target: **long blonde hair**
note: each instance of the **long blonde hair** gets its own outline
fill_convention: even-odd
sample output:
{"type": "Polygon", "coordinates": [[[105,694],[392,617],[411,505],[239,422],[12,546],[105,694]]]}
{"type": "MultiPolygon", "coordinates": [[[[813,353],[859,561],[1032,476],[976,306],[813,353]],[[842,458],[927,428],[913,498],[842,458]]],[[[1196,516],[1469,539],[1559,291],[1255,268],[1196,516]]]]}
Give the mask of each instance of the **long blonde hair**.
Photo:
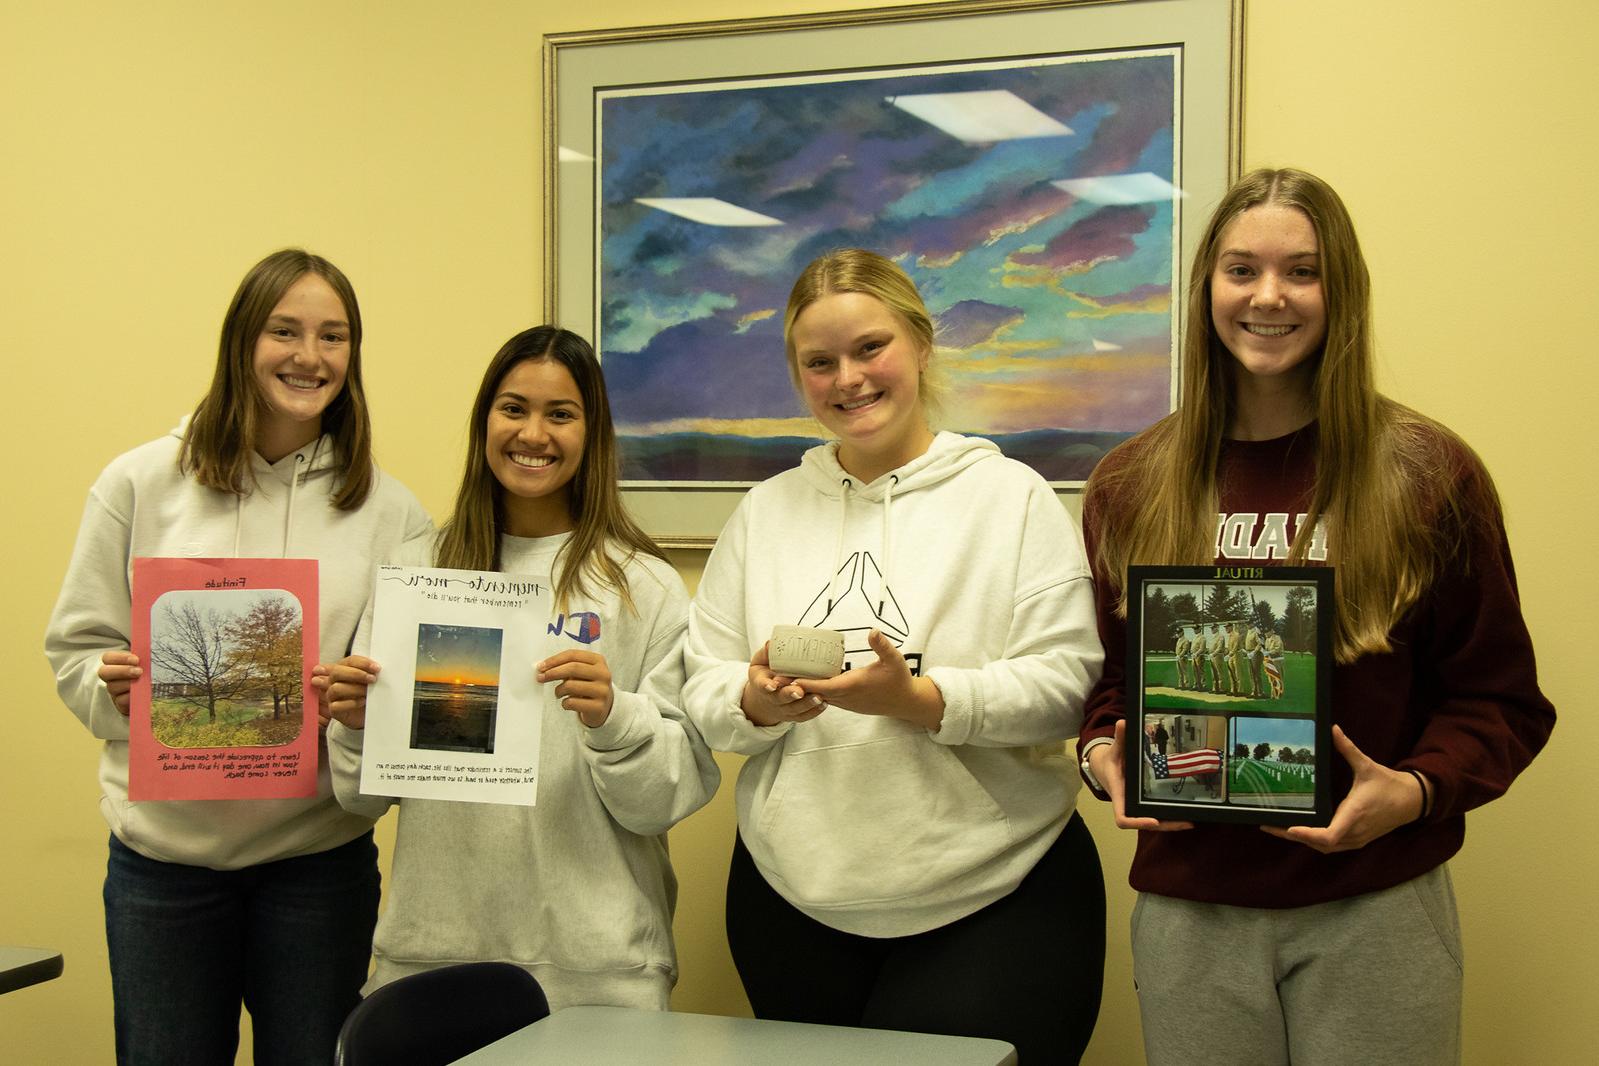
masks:
{"type": "MultiPolygon", "coordinates": [[[[1326,530],[1330,564],[1335,566],[1338,608],[1333,643],[1338,661],[1390,650],[1389,632],[1434,580],[1444,559],[1459,547],[1470,507],[1462,497],[1460,466],[1475,459],[1468,448],[1440,424],[1377,393],[1374,382],[1369,275],[1349,213],[1330,185],[1303,171],[1261,169],[1242,177],[1222,199],[1201,238],[1187,288],[1187,332],[1181,350],[1181,392],[1177,411],[1123,445],[1091,475],[1085,511],[1105,523],[1095,543],[1095,573],[1118,589],[1118,613],[1124,614],[1126,566],[1212,563],[1219,499],[1217,467],[1223,435],[1233,414],[1235,361],[1216,335],[1211,308],[1211,280],[1226,227],[1243,212],[1266,203],[1296,208],[1308,216],[1316,232],[1327,321],[1326,341],[1313,357],[1312,404],[1317,423],[1315,479],[1307,514],[1286,561],[1304,566],[1317,522],[1326,530]]],[[[1480,486],[1492,497],[1491,482],[1480,486]]]]}
{"type": "Polygon", "coordinates": [[[260,411],[265,402],[254,372],[254,349],[269,316],[291,286],[309,273],[324,279],[341,299],[349,326],[349,354],[344,386],[322,413],[323,432],[331,436],[342,483],[332,501],[339,510],[356,510],[367,498],[374,482],[370,420],[361,372],[362,321],[354,290],[345,275],[329,260],[296,247],[272,253],[253,266],[241,282],[224,317],[212,384],[191,417],[180,449],[179,468],[210,488],[245,497],[254,489],[251,461],[260,411]]]}
{"type": "Polygon", "coordinates": [[[582,461],[569,486],[574,531],[557,558],[555,600],[563,611],[573,595],[586,595],[591,580],[616,591],[627,608],[635,611],[625,572],[626,563],[638,552],[664,560],[664,553],[629,517],[621,500],[618,485],[619,460],[604,378],[591,345],[573,332],[546,325],[522,331],[503,345],[485,371],[470,416],[465,467],[452,514],[441,533],[435,553],[435,566],[488,571],[499,570],[504,491],[487,464],[486,448],[488,415],[505,375],[524,361],[553,361],[567,369],[578,388],[583,407],[584,436],[582,461]]]}

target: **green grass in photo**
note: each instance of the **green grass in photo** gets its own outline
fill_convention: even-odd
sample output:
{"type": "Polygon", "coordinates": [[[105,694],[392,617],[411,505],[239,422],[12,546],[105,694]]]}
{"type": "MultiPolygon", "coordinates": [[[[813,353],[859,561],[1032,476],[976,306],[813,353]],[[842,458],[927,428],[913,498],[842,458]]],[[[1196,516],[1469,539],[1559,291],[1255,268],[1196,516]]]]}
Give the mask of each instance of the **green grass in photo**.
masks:
{"type": "Polygon", "coordinates": [[[1229,793],[1283,795],[1313,795],[1315,790],[1312,766],[1287,765],[1268,760],[1230,759],[1229,776],[1229,793]]]}
{"type": "MultiPolygon", "coordinates": [[[[1207,656],[1204,665],[1205,692],[1179,688],[1175,656],[1156,652],[1145,658],[1145,709],[1245,712],[1265,712],[1313,715],[1315,700],[1315,656],[1309,653],[1288,652],[1284,657],[1284,698],[1276,699],[1211,693],[1212,664],[1207,656]]],[[[1240,687],[1247,693],[1250,688],[1247,658],[1240,680],[1240,687]]],[[[1263,667],[1261,683],[1263,693],[1270,693],[1270,688],[1263,667]]],[[[1223,689],[1227,687],[1228,675],[1223,665],[1223,689]]]]}
{"type": "Polygon", "coordinates": [[[180,699],[161,699],[152,702],[152,733],[162,745],[177,748],[214,748],[281,745],[290,743],[298,737],[303,726],[299,705],[284,711],[278,720],[272,719],[270,701],[218,700],[216,720],[212,721],[206,708],[180,699]]]}

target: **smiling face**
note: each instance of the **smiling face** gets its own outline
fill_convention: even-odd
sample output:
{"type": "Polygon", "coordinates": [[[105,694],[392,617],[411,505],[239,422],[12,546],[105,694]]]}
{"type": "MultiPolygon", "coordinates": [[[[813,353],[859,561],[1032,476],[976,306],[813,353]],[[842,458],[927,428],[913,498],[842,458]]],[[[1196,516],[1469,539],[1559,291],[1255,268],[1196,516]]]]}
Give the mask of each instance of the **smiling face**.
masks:
{"type": "Polygon", "coordinates": [[[569,485],[581,467],[585,443],[585,414],[578,386],[565,366],[552,358],[518,362],[499,382],[487,417],[485,453],[489,468],[503,490],[501,500],[506,532],[518,537],[547,536],[573,528],[569,485]]]}
{"type": "Polygon", "coordinates": [[[1328,329],[1317,234],[1309,216],[1296,207],[1266,203],[1240,213],[1223,231],[1218,243],[1219,253],[1210,279],[1212,317],[1217,337],[1229,351],[1242,375],[1263,384],[1273,379],[1308,396],[1315,363],[1328,329]]]}
{"type": "Polygon", "coordinates": [[[813,416],[840,439],[839,462],[848,472],[868,482],[922,454],[933,440],[920,396],[920,378],[929,354],[914,338],[905,320],[875,297],[858,291],[825,294],[804,308],[793,321],[790,334],[798,384],[813,416]]]}
{"type": "Polygon", "coordinates": [[[350,356],[350,328],[347,311],[333,287],[317,273],[305,273],[289,287],[269,315],[255,343],[252,368],[261,402],[256,448],[264,458],[274,462],[320,435],[322,414],[344,387],[350,356]]]}

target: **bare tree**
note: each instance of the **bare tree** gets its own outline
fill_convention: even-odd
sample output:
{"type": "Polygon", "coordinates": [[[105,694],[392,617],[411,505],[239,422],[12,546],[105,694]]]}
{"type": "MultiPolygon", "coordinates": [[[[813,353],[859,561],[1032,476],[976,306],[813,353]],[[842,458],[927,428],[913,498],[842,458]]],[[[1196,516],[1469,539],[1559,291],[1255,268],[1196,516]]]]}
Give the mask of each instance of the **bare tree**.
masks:
{"type": "Polygon", "coordinates": [[[302,625],[300,613],[296,606],[283,599],[268,599],[257,602],[248,613],[231,623],[228,634],[237,646],[239,660],[254,681],[268,688],[272,694],[274,720],[279,719],[284,711],[292,709],[295,699],[302,691],[302,625]]]}
{"type": "Polygon", "coordinates": [[[216,721],[217,701],[235,697],[249,681],[248,671],[242,669],[228,636],[228,618],[215,611],[201,612],[193,602],[185,602],[176,608],[170,603],[163,604],[161,609],[164,619],[159,639],[152,641],[151,655],[152,669],[166,675],[159,680],[173,686],[174,693],[184,701],[207,709],[211,723],[216,721]]]}

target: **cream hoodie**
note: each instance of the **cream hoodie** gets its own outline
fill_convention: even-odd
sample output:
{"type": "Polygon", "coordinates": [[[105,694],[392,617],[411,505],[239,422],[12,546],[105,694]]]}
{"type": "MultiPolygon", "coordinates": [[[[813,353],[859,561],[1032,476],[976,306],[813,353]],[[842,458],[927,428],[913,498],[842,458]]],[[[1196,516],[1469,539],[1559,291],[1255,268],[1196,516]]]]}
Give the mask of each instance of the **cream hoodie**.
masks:
{"type": "Polygon", "coordinates": [[[379,472],[368,500],[355,511],[338,511],[330,501],[339,484],[331,439],[325,437],[273,464],[254,456],[255,490],[242,497],[204,487],[178,470],[182,426],[113,460],[91,488],[71,561],[47,630],[45,648],[62,700],[104,745],[100,762],[101,810],[112,831],[130,848],[155,860],[232,870],[337,847],[370,829],[371,819],[344,812],[334,800],[325,752],[319,752],[317,797],[285,800],[130,802],[127,797],[127,720],[117,711],[97,673],[104,651],[129,648],[132,561],[136,557],[311,557],[319,561],[320,657],[328,663],[346,655],[369,594],[376,561],[394,555],[402,543],[430,536],[433,526],[419,503],[403,485],[379,472]]]}
{"type": "MultiPolygon", "coordinates": [[[[598,616],[598,636],[583,646],[604,656],[612,675],[615,702],[606,723],[591,730],[552,700],[544,710],[536,807],[364,795],[359,789],[364,733],[333,722],[327,733],[337,795],[346,808],[375,818],[395,803],[399,816],[387,902],[374,937],[374,973],[364,992],[403,976],[460,961],[499,960],[521,964],[539,979],[553,1009],[589,1003],[666,1010],[677,972],[671,922],[677,887],[668,855],[666,831],[712,798],[720,779],[711,753],[679,707],[683,673],[681,648],[689,599],[679,576],[662,560],[634,555],[625,570],[636,613],[623,606],[614,590],[595,589],[569,606],[598,616]]],[[[570,534],[539,538],[501,537],[501,570],[553,582],[557,554],[570,534]]],[[[429,553],[412,553],[399,562],[431,566],[429,553]]],[[[367,643],[369,623],[357,636],[358,649],[367,643]]],[[[530,671],[535,663],[530,652],[521,662],[530,671]]]]}
{"type": "Polygon", "coordinates": [[[712,551],[690,614],[685,707],[713,748],[747,754],[736,791],[740,833],[764,876],[783,897],[816,920],[847,932],[882,937],[919,933],[968,915],[1013,890],[1057,837],[1073,810],[1079,779],[1059,743],[1079,731],[1085,698],[1102,668],[1092,586],[1079,532],[1043,479],[984,440],[941,432],[924,456],[864,486],[838,466],[834,444],[810,449],[799,466],[759,485],[746,496],[712,551]],[[897,644],[914,669],[935,682],[945,701],[945,717],[936,733],[890,718],[857,714],[835,704],[811,722],[764,728],[751,723],[738,708],[751,657],[779,622],[843,630],[848,665],[873,661],[864,637],[874,627],[897,644]]]}

